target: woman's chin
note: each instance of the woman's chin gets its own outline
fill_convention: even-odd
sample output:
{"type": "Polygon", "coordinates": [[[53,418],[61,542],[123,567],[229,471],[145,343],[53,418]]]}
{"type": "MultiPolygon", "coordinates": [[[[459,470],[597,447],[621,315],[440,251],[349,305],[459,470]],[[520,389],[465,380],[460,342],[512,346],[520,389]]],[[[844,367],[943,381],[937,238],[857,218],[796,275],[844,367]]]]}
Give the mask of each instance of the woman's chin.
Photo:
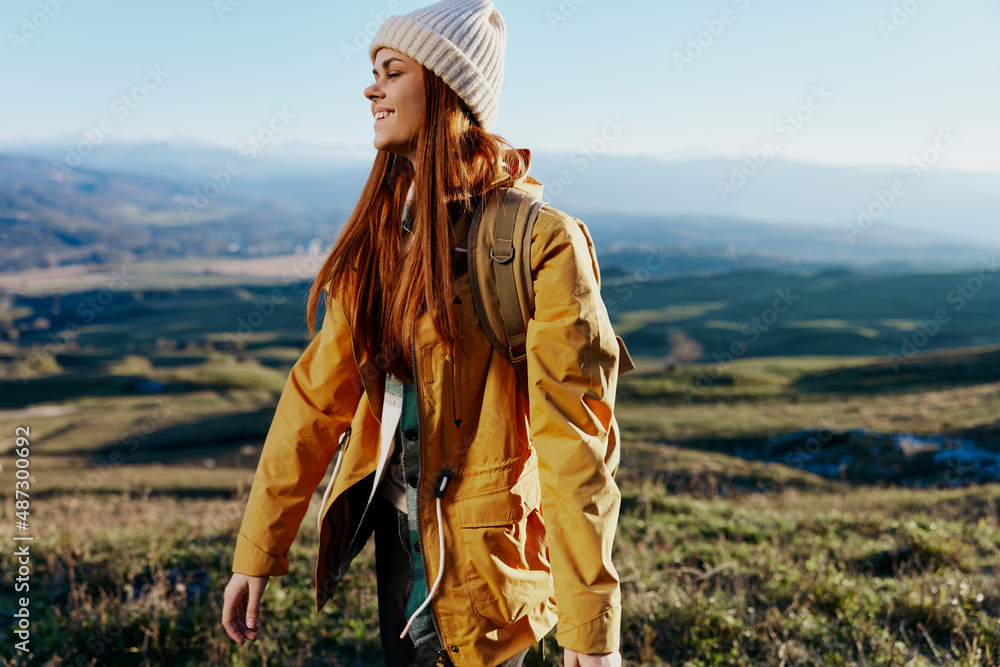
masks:
{"type": "Polygon", "coordinates": [[[405,157],[408,157],[408,152],[403,148],[397,145],[376,141],[372,143],[377,150],[386,152],[405,157]]]}

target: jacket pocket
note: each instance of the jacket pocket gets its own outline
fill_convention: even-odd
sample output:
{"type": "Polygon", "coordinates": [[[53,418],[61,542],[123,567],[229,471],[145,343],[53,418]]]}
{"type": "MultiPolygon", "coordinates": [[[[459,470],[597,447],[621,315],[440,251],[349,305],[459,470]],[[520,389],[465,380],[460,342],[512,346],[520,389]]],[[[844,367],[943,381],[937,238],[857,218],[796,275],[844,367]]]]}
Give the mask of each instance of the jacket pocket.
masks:
{"type": "Polygon", "coordinates": [[[549,564],[545,547],[544,525],[541,520],[537,469],[533,469],[511,487],[458,498],[455,502],[461,528],[470,596],[476,613],[497,626],[505,626],[520,618],[552,595],[552,584],[549,564]]]}

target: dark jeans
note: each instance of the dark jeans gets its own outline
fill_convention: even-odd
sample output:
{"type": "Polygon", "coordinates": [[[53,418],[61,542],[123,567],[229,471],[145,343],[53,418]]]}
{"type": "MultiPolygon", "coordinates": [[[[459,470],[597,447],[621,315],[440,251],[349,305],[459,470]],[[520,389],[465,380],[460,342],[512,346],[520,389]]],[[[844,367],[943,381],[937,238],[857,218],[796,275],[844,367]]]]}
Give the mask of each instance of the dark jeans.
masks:
{"type": "MultiPolygon", "coordinates": [[[[405,608],[411,590],[413,565],[410,555],[407,516],[377,492],[366,521],[370,518],[372,525],[366,528],[374,532],[376,552],[376,567],[380,638],[386,667],[432,667],[439,664],[448,667],[452,666],[448,653],[436,639],[425,642],[415,648],[409,637],[400,639],[400,635],[407,622],[405,608]]],[[[527,650],[520,652],[497,667],[521,667],[527,650]]]]}

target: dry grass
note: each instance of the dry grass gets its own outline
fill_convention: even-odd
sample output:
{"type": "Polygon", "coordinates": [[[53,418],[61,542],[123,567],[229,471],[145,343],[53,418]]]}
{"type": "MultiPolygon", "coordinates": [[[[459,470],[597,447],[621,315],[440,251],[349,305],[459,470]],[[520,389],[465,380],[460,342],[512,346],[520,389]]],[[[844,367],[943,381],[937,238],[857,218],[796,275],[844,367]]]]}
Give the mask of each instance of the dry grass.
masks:
{"type": "MultiPolygon", "coordinates": [[[[997,485],[946,490],[851,487],[790,468],[671,445],[715,438],[734,441],[811,427],[927,432],[983,427],[1000,415],[1000,383],[928,385],[881,392],[809,393],[796,384],[804,375],[860,366],[864,360],[801,358],[745,360],[724,368],[732,383],[713,385],[690,404],[682,393],[702,369],[686,366],[671,374],[654,373],[648,364],[623,380],[617,414],[625,436],[618,478],[624,497],[615,557],[623,585],[623,652],[629,665],[851,666],[1000,665],[1000,535],[997,485]]],[[[290,576],[272,579],[265,594],[264,634],[258,643],[238,648],[220,628],[222,598],[247,492],[274,404],[273,373],[256,366],[234,368],[211,364],[172,375],[192,384],[191,391],[160,395],[81,395],[70,401],[0,413],[0,429],[32,424],[32,645],[37,653],[31,665],[373,665],[380,661],[371,548],[365,552],[321,614],[312,613],[318,492],[292,548],[290,576]]],[[[0,535],[10,543],[14,505],[5,494],[0,535]]],[[[15,565],[9,549],[0,553],[4,587],[12,587],[15,565]]],[[[0,655],[14,665],[30,664],[7,644],[0,655]]],[[[123,370],[155,374],[141,359],[131,358],[123,370]]],[[[545,664],[559,664],[550,646],[545,664]]]]}
{"type": "MultiPolygon", "coordinates": [[[[698,463],[693,452],[664,452],[659,471],[686,467],[687,490],[679,488],[681,478],[622,472],[623,506],[616,552],[624,599],[623,651],[629,665],[961,665],[996,665],[1000,642],[996,619],[1000,611],[998,485],[941,491],[833,487],[819,479],[806,485],[807,475],[789,471],[775,493],[749,493],[734,481],[756,470],[716,453],[698,463]],[[712,489],[724,488],[725,496],[711,496],[712,489]],[[900,553],[896,563],[882,554],[900,553]],[[675,480],[671,489],[661,479],[675,480]]],[[[265,637],[240,649],[225,636],[220,625],[222,596],[245,500],[246,487],[227,498],[187,498],[167,495],[165,491],[64,495],[38,500],[32,507],[33,524],[37,526],[32,596],[41,605],[34,619],[33,645],[47,664],[128,665],[372,665],[379,661],[372,553],[366,549],[331,603],[318,615],[312,613],[316,494],[291,552],[292,574],[272,579],[265,596],[265,637]]],[[[626,454],[633,463],[656,453],[652,444],[644,452],[626,454]]],[[[13,571],[9,553],[0,557],[5,574],[13,571]]],[[[550,645],[546,664],[555,665],[550,645]]],[[[6,508],[3,525],[12,520],[6,508]]]]}

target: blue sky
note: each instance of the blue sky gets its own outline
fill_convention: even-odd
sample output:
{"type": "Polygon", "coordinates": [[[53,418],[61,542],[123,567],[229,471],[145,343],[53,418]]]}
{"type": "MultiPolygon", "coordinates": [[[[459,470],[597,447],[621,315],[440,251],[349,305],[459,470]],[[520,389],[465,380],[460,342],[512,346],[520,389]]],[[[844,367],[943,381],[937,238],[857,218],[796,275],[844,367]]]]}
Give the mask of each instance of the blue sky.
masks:
{"type": "MultiPolygon", "coordinates": [[[[496,130],[517,145],[542,150],[573,151],[598,139],[610,122],[620,127],[607,151],[669,159],[713,155],[743,157],[770,144],[783,159],[830,164],[901,164],[932,146],[941,129],[949,127],[958,138],[933,167],[1000,173],[1000,4],[994,0],[842,0],[834,2],[775,0],[648,1],[644,0],[498,0],[509,34],[505,80],[496,130]]],[[[109,140],[131,141],[192,139],[231,148],[268,125],[276,108],[295,116],[276,140],[286,146],[371,149],[371,116],[361,92],[372,78],[366,48],[381,12],[404,13],[428,3],[400,0],[342,3],[307,0],[285,3],[244,0],[174,0],[166,3],[123,0],[11,0],[0,17],[0,83],[0,143],[76,142],[108,118],[114,128],[109,140]],[[112,110],[114,102],[146,80],[127,118],[112,110]],[[148,76],[149,67],[163,74],[158,82],[148,76]]]]}

